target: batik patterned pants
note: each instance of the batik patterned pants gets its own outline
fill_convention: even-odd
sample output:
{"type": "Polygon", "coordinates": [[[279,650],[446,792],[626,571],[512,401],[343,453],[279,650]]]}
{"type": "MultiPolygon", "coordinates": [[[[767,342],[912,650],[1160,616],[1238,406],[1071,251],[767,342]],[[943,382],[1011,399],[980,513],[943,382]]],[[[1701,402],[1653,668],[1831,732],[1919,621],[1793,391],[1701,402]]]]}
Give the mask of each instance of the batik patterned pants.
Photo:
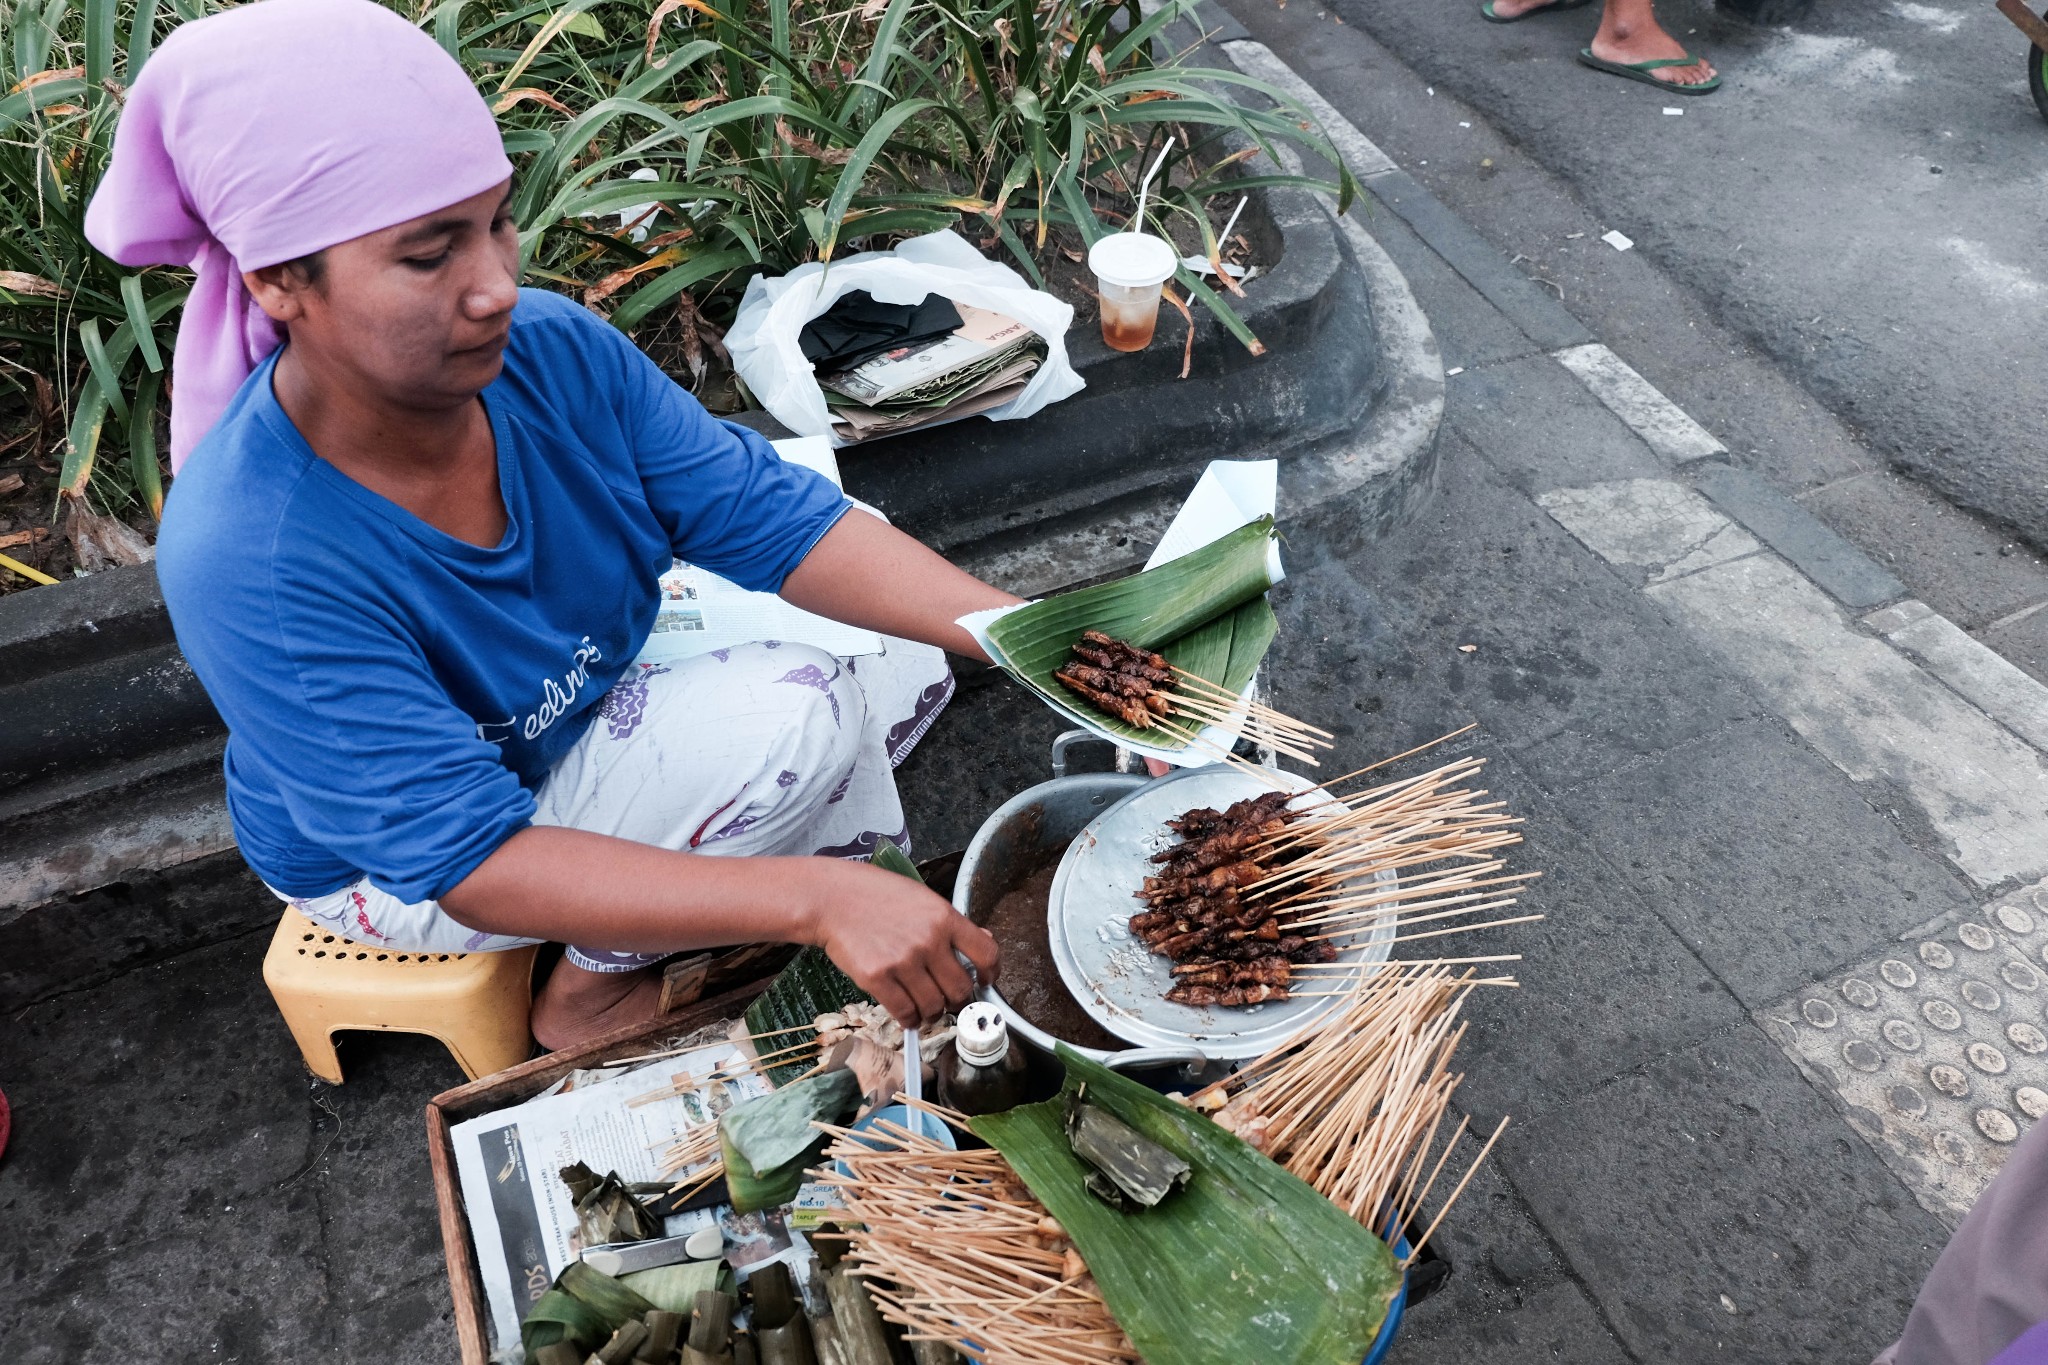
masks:
{"type": "MultiPolygon", "coordinates": [[[[680,851],[713,856],[814,855],[865,859],[885,837],[908,849],[907,827],[892,775],[950,699],[954,682],[940,650],[889,638],[884,653],[837,659],[808,646],[758,643],[667,664],[636,664],[599,703],[593,723],[539,786],[534,824],[581,829],[680,851]]],[[[424,952],[477,952],[514,948],[537,941],[470,930],[434,902],[403,903],[365,879],[326,896],[287,900],[308,917],[361,944],[424,952]]],[[[629,971],[665,956],[572,946],[569,961],[595,971],[629,971]]]]}

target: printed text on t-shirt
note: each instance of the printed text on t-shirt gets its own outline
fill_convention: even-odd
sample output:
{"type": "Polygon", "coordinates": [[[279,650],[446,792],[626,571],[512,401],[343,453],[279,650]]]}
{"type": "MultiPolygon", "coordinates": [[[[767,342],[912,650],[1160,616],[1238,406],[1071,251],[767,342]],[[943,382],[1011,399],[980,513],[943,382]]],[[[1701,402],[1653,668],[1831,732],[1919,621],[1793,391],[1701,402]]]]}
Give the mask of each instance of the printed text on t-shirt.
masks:
{"type": "Polygon", "coordinates": [[[551,676],[543,679],[543,699],[538,710],[527,716],[522,726],[522,735],[528,740],[534,740],[568,711],[589,679],[589,664],[601,660],[601,652],[585,635],[575,652],[572,668],[566,672],[561,683],[551,676]]]}

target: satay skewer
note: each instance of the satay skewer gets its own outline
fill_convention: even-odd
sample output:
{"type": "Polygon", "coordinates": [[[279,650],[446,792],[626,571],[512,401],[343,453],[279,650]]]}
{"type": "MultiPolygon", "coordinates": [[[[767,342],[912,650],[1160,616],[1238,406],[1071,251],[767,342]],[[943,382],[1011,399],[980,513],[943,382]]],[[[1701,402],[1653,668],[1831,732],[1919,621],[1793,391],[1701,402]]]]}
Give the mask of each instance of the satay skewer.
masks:
{"type": "Polygon", "coordinates": [[[1280,728],[1299,730],[1333,742],[1336,737],[1333,733],[1299,720],[1262,703],[1247,700],[1243,696],[1188,670],[1169,665],[1180,680],[1189,690],[1202,694],[1232,707],[1268,717],[1280,728]]]}

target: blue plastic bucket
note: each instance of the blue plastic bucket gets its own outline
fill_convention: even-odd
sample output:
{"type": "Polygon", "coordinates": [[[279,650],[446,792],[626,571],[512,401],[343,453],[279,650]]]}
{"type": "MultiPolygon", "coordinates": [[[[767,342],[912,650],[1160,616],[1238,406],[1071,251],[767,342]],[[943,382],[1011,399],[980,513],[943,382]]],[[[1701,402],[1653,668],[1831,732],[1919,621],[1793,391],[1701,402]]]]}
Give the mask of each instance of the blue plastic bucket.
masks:
{"type": "MultiPolygon", "coordinates": [[[[1382,1327],[1362,1365],[1382,1365],[1392,1347],[1405,1312],[1407,1293],[1407,1282],[1405,1272],[1402,1281],[1389,1305],[1382,1327]]],[[[1395,1239],[1392,1249],[1397,1261],[1406,1258],[1410,1252],[1409,1242],[1404,1237],[1395,1239]]]]}
{"type": "MultiPolygon", "coordinates": [[[[884,1144],[878,1139],[861,1137],[883,1121],[918,1132],[950,1149],[956,1149],[956,1141],[950,1127],[936,1118],[920,1115],[920,1121],[913,1129],[911,1112],[905,1105],[893,1104],[879,1108],[855,1124],[852,1139],[878,1151],[884,1144]]],[[[834,1163],[834,1171],[843,1176],[851,1177],[851,1171],[842,1160],[834,1163]]]]}

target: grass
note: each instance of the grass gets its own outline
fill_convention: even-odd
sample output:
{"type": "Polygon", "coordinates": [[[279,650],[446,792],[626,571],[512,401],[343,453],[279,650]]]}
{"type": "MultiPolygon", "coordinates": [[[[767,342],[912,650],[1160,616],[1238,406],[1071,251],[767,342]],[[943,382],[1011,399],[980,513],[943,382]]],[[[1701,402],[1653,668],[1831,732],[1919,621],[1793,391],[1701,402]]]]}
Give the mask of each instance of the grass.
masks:
{"type": "MultiPolygon", "coordinates": [[[[529,280],[579,297],[697,383],[705,380],[747,280],[944,227],[964,227],[1042,284],[1047,249],[1064,236],[1084,246],[1124,224],[1139,175],[1169,138],[1173,149],[1152,197],[1155,227],[1182,219],[1215,255],[1208,200],[1265,186],[1318,182],[1241,173],[1251,152],[1286,141],[1342,165],[1305,110],[1253,79],[1156,56],[1160,32],[1191,0],[1174,0],[1148,19],[1134,0],[870,0],[844,5],[740,0],[442,0],[411,16],[469,70],[499,119],[518,170],[515,205],[529,280]]],[[[123,91],[169,28],[217,7],[216,0],[0,0],[0,459],[13,443],[56,462],[55,491],[139,518],[161,510],[164,380],[186,273],[120,268],[83,239],[83,212],[104,166],[123,91]]],[[[1178,281],[1249,348],[1259,344],[1225,298],[1185,271],[1178,281]]],[[[1343,171],[1327,188],[1347,204],[1356,187],[1343,171]]]]}

